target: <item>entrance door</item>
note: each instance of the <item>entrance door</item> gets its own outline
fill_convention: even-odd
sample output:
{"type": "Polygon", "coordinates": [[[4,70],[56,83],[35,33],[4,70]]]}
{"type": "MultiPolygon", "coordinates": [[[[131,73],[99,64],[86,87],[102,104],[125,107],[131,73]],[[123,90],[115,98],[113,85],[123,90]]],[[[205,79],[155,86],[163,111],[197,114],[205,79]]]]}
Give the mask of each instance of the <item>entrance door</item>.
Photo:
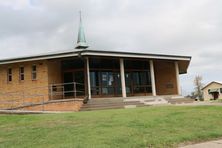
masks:
{"type": "Polygon", "coordinates": [[[127,96],[142,95],[147,95],[148,93],[152,93],[152,91],[150,81],[148,75],[149,77],[149,75],[148,71],[129,71],[125,73],[126,90],[127,96]]]}
{"type": "Polygon", "coordinates": [[[213,92],[214,101],[215,99],[216,101],[219,97],[219,92],[213,92]]]}
{"type": "Polygon", "coordinates": [[[90,72],[91,87],[92,95],[97,96],[103,97],[108,96],[117,96],[121,95],[121,85],[120,74],[118,72],[106,71],[92,71],[94,72],[90,72]]]}
{"type": "Polygon", "coordinates": [[[102,79],[101,84],[102,86],[101,87],[102,93],[101,91],[102,95],[110,95],[114,94],[114,90],[113,85],[114,87],[114,82],[113,73],[111,72],[101,72],[101,81],[102,79]]]}
{"type": "Polygon", "coordinates": [[[125,75],[126,91],[127,96],[131,96],[129,95],[133,94],[132,89],[132,84],[133,82],[131,78],[131,73],[130,72],[126,72],[125,75]]]}

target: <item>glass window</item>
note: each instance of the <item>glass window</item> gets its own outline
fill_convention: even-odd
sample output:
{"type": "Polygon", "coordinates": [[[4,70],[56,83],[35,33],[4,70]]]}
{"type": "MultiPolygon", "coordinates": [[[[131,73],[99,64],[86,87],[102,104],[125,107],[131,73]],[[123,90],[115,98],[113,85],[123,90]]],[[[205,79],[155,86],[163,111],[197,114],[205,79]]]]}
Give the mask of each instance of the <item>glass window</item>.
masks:
{"type": "Polygon", "coordinates": [[[10,68],[8,68],[7,73],[7,78],[8,82],[11,82],[12,80],[12,69],[10,68]]]}
{"type": "Polygon", "coordinates": [[[208,94],[210,94],[210,89],[208,89],[208,94]]]}
{"type": "Polygon", "coordinates": [[[24,76],[24,67],[20,67],[19,72],[19,78],[21,81],[25,79],[24,76]]]}
{"type": "Polygon", "coordinates": [[[38,66],[34,65],[32,67],[32,80],[36,80],[37,78],[37,67],[38,66]]]}
{"type": "Polygon", "coordinates": [[[148,70],[150,69],[149,66],[149,61],[143,60],[124,60],[124,65],[125,69],[141,69],[139,70],[143,69],[148,70]]]}
{"type": "Polygon", "coordinates": [[[89,60],[89,64],[91,69],[117,69],[119,70],[120,63],[118,59],[112,59],[96,58],[90,58],[89,60]]]}
{"type": "Polygon", "coordinates": [[[62,69],[65,70],[79,69],[83,69],[84,67],[84,61],[78,58],[79,59],[66,60],[62,61],[62,69]]]}

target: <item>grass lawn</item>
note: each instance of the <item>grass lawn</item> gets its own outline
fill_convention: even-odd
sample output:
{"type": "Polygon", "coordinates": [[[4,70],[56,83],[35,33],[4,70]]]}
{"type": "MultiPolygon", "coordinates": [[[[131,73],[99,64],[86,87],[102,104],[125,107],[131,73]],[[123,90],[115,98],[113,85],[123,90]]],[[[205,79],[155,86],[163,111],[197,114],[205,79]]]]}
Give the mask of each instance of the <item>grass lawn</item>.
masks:
{"type": "Polygon", "coordinates": [[[222,107],[218,106],[181,107],[171,106],[166,107],[152,107],[129,109],[125,109],[98,111],[57,114],[31,115],[0,115],[0,147],[10,148],[11,147],[25,147],[29,148],[42,147],[50,148],[61,147],[100,148],[104,148],[108,147],[112,148],[117,147],[122,147],[126,148],[133,147],[176,147],[178,144],[190,141],[194,142],[207,140],[222,137],[222,107]]]}

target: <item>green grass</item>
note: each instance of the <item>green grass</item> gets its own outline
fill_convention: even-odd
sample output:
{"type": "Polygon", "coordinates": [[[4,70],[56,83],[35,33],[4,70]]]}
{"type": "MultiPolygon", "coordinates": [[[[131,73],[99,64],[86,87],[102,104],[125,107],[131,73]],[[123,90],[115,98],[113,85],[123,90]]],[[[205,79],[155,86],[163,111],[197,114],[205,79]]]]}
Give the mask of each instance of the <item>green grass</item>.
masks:
{"type": "Polygon", "coordinates": [[[135,147],[176,147],[178,144],[190,141],[194,142],[207,140],[222,137],[222,107],[216,106],[183,107],[182,107],[169,106],[167,107],[151,107],[131,109],[124,109],[100,111],[84,112],[73,113],[55,114],[33,115],[0,115],[0,147],[28,147],[26,148],[45,147],[50,148],[61,147],[94,148],[107,148],[122,147],[126,148],[135,147]]]}

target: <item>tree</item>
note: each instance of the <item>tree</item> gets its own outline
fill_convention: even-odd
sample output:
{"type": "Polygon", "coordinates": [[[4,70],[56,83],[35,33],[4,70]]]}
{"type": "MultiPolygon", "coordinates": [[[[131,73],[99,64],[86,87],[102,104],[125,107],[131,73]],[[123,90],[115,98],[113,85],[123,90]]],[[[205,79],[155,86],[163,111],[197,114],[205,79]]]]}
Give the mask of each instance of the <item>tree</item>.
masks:
{"type": "Polygon", "coordinates": [[[202,76],[198,75],[196,76],[195,76],[194,80],[194,84],[195,88],[194,95],[196,95],[200,101],[201,100],[203,99],[202,89],[203,87],[202,79],[202,76]]]}

